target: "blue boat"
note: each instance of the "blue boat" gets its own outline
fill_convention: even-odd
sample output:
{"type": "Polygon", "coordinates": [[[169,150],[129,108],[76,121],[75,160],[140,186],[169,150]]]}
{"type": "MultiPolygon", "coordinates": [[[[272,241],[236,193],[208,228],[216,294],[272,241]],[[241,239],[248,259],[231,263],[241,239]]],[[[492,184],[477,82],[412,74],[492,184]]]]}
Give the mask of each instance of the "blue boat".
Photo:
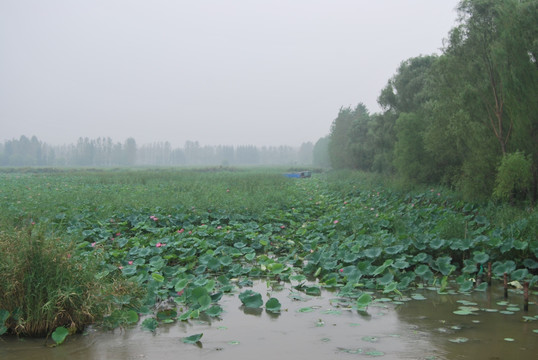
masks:
{"type": "Polygon", "coordinates": [[[300,171],[302,172],[292,173],[287,173],[283,175],[289,178],[310,178],[311,176],[311,171],[300,171]]]}

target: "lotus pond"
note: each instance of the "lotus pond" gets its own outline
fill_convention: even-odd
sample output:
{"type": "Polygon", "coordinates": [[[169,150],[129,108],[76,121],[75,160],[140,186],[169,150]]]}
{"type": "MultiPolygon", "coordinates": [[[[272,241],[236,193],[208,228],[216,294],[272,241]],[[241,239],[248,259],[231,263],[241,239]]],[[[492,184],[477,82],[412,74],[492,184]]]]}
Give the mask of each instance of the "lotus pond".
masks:
{"type": "MultiPolygon", "coordinates": [[[[23,310],[0,303],[0,358],[53,358],[156,357],[173,350],[189,358],[220,358],[224,356],[303,355],[309,358],[358,357],[446,359],[461,358],[535,358],[538,320],[535,306],[538,262],[538,218],[536,211],[464,203],[448,192],[434,189],[411,193],[391,190],[358,173],[315,174],[311,179],[288,179],[278,170],[237,170],[231,171],[159,170],[1,172],[0,192],[3,235],[25,230],[32,238],[37,232],[66,245],[65,263],[93,262],[91,277],[102,283],[121,278],[139,290],[108,293],[106,311],[76,335],[68,323],[56,323],[46,342],[51,348],[43,349],[44,340],[10,336],[19,331],[23,336],[23,310]],[[523,311],[523,291],[519,286],[529,283],[529,311],[523,311]],[[504,299],[502,277],[506,272],[511,288],[504,299]],[[488,286],[487,275],[491,263],[492,285],[488,286]]],[[[17,239],[8,236],[3,248],[16,253],[17,239]]],[[[10,265],[1,256],[3,272],[10,265]]]]}

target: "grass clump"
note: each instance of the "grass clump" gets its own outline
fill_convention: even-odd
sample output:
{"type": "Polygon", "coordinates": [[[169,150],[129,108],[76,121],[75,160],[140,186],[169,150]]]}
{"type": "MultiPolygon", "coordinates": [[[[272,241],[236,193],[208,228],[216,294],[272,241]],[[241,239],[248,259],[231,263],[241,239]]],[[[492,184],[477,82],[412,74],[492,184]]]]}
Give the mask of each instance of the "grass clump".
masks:
{"type": "Polygon", "coordinates": [[[73,244],[65,242],[58,238],[45,236],[43,232],[33,231],[29,228],[0,233],[0,274],[0,310],[3,314],[4,323],[0,325],[0,332],[22,336],[47,336],[60,326],[68,327],[71,332],[81,331],[85,326],[100,319],[113,309],[113,295],[137,290],[125,282],[121,285],[112,279],[97,280],[95,276],[99,266],[97,259],[92,257],[80,258],[72,255],[75,251],[73,244]]]}

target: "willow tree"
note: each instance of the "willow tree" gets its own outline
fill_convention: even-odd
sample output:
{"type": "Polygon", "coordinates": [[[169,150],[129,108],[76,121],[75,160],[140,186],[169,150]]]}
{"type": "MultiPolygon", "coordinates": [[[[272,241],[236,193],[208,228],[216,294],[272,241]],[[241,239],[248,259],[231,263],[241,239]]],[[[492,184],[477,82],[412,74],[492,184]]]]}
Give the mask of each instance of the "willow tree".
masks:
{"type": "Polygon", "coordinates": [[[486,196],[491,194],[500,160],[509,153],[520,150],[532,156],[535,170],[538,157],[536,149],[538,69],[536,65],[537,0],[462,0],[459,5],[459,24],[450,33],[443,54],[435,65],[436,79],[431,88],[433,102],[429,103],[431,122],[425,133],[426,149],[448,161],[452,167],[452,173],[459,178],[454,181],[470,194],[479,193],[486,196]],[[442,156],[442,149],[451,151],[451,156],[442,156]]]}

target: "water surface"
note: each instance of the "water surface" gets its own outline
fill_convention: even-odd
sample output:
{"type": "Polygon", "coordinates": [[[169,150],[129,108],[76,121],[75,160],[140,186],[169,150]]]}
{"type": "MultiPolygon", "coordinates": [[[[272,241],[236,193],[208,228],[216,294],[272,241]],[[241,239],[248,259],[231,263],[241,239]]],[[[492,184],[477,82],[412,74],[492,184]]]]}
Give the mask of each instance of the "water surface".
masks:
{"type": "MultiPolygon", "coordinates": [[[[68,337],[65,343],[55,348],[44,347],[44,340],[4,338],[0,339],[0,359],[45,359],[205,359],[209,360],[236,359],[363,359],[517,359],[522,360],[538,358],[538,334],[532,331],[538,328],[538,320],[525,322],[523,316],[538,316],[536,305],[532,304],[528,313],[523,312],[523,296],[511,292],[507,305],[503,303],[503,292],[498,286],[483,292],[475,292],[471,294],[441,295],[431,290],[421,290],[406,295],[421,294],[426,300],[403,301],[400,305],[385,300],[370,305],[365,315],[338,305],[335,292],[322,291],[322,296],[310,297],[304,295],[305,301],[293,300],[289,295],[296,291],[287,285],[277,291],[258,281],[252,289],[261,293],[265,301],[271,296],[278,298],[282,305],[282,311],[278,316],[261,309],[253,310],[244,309],[236,294],[224,296],[220,302],[225,311],[219,320],[181,322],[159,326],[155,333],[142,331],[139,326],[107,332],[90,329],[85,334],[68,337]],[[465,300],[476,303],[476,315],[461,316],[453,313],[462,303],[457,301],[465,300]],[[199,345],[184,344],[180,338],[203,332],[199,345]],[[508,307],[520,307],[512,315],[501,314],[508,307]],[[299,312],[306,307],[310,312],[299,312]]],[[[379,294],[377,298],[382,300],[385,295],[379,294]]],[[[536,302],[536,294],[530,300],[536,302]]]]}

